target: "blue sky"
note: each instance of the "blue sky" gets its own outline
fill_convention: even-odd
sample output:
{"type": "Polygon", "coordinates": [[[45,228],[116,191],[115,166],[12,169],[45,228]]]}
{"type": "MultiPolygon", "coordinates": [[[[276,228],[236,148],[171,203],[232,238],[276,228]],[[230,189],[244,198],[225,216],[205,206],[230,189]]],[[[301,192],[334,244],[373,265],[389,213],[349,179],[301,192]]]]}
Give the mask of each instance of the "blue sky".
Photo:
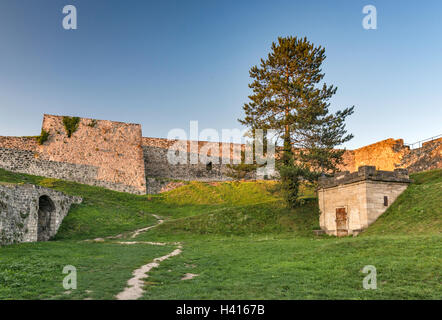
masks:
{"type": "Polygon", "coordinates": [[[305,36],[314,43],[325,47],[327,58],[323,67],[326,82],[338,86],[338,92],[332,102],[332,111],[355,104],[355,113],[348,119],[347,127],[356,137],[345,146],[355,148],[390,137],[399,138],[412,142],[442,133],[442,36],[442,1],[313,0],[309,1],[215,1],[55,0],[36,1],[26,0],[0,0],[0,135],[39,135],[43,113],[142,123],[144,136],[163,137],[173,128],[189,129],[189,121],[198,119],[200,129],[213,128],[217,130],[240,127],[237,119],[242,116],[242,107],[249,93],[249,69],[267,55],[271,44],[279,36],[305,36]],[[62,8],[69,4],[75,5],[78,12],[78,30],[62,29],[62,8]],[[369,4],[377,7],[378,30],[362,29],[362,7],[369,4]]]}

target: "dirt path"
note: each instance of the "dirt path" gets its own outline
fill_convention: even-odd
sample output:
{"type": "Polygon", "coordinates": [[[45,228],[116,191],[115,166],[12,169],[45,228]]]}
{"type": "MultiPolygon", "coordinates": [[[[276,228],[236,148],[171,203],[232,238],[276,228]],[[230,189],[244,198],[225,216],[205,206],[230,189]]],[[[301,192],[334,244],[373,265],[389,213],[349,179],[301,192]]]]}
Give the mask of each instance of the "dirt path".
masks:
{"type": "MultiPolygon", "coordinates": [[[[159,263],[174,256],[180,255],[182,251],[182,247],[180,243],[177,249],[166,255],[155,259],[151,262],[147,264],[142,266],[138,269],[133,272],[133,276],[127,283],[127,287],[121,292],[116,296],[117,300],[135,300],[141,297],[143,293],[144,279],[148,277],[148,273],[151,269],[159,266],[159,263]]],[[[157,244],[158,245],[166,245],[165,243],[157,244]]]]}
{"type": "MultiPolygon", "coordinates": [[[[140,233],[145,232],[151,229],[156,227],[164,222],[164,220],[160,217],[154,214],[151,215],[157,219],[157,223],[154,225],[136,230],[131,233],[130,238],[134,238],[140,234],[140,233]]],[[[124,238],[125,233],[123,233],[113,236],[108,236],[104,238],[101,238],[89,239],[83,241],[103,242],[106,240],[104,239],[119,239],[124,238]]]]}
{"type": "MultiPolygon", "coordinates": [[[[148,272],[153,268],[159,267],[160,262],[182,253],[182,246],[180,242],[169,243],[142,241],[119,241],[114,243],[125,245],[141,244],[162,246],[169,245],[174,245],[178,247],[170,253],[164,256],[156,258],[151,262],[137,269],[132,273],[133,277],[127,281],[127,286],[123,291],[116,295],[116,300],[135,300],[141,297],[143,293],[144,279],[148,277],[148,272]]],[[[154,225],[136,230],[127,236],[132,239],[136,237],[140,234],[158,226],[164,222],[162,218],[154,214],[151,214],[157,219],[157,223],[154,225]]],[[[86,240],[84,241],[103,242],[107,239],[120,239],[125,237],[124,234],[119,234],[115,236],[110,236],[103,238],[98,238],[86,240]]]]}
{"type": "Polygon", "coordinates": [[[155,227],[156,227],[164,222],[164,220],[160,217],[154,214],[151,214],[159,221],[155,225],[140,229],[136,230],[132,235],[131,238],[134,238],[140,234],[140,233],[145,232],[155,227]]]}
{"type": "MultiPolygon", "coordinates": [[[[180,255],[182,251],[182,247],[181,243],[167,243],[155,242],[132,241],[128,242],[119,242],[117,243],[126,245],[137,244],[143,244],[163,246],[172,244],[178,247],[170,253],[164,256],[156,258],[151,262],[147,264],[140,267],[133,272],[133,277],[127,281],[127,287],[123,291],[116,295],[116,300],[135,300],[141,297],[144,291],[143,289],[144,285],[144,279],[148,277],[148,272],[153,268],[158,267],[161,262],[174,256],[180,255]]],[[[153,215],[158,221],[156,225],[151,226],[134,231],[130,238],[134,238],[140,234],[140,233],[145,232],[163,223],[165,221],[158,216],[153,215]]]]}

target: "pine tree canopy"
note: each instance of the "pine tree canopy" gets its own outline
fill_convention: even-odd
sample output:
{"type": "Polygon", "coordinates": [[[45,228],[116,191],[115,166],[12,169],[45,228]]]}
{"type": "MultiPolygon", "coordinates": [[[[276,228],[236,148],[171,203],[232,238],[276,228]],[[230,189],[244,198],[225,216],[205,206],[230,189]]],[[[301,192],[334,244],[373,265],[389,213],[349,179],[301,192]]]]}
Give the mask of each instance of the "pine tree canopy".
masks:
{"type": "Polygon", "coordinates": [[[273,43],[267,59],[261,59],[260,66],[253,66],[250,71],[252,81],[249,85],[253,92],[249,97],[250,101],[243,106],[245,117],[238,121],[252,129],[272,129],[277,131],[278,139],[283,139],[285,153],[291,153],[294,147],[305,151],[298,155],[298,159],[322,168],[334,170],[337,163],[341,162],[342,153],[333,148],[349,140],[354,136],[345,133],[345,118],[353,113],[354,106],[335,113],[329,113],[330,100],[336,92],[336,87],[322,83],[324,76],[321,66],[326,57],[324,48],[320,46],[316,47],[305,38],[291,37],[279,37],[277,43],[273,43]]]}

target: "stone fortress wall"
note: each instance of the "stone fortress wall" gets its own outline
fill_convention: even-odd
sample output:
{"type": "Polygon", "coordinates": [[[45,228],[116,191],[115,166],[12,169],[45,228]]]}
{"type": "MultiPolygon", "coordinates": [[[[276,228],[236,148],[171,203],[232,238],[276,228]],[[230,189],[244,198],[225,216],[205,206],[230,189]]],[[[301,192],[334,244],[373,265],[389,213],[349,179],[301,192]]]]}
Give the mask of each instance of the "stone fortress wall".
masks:
{"type": "MultiPolygon", "coordinates": [[[[40,146],[34,137],[0,137],[0,167],[11,171],[56,178],[105,187],[109,189],[137,194],[154,193],[167,189],[169,185],[177,182],[173,180],[223,181],[230,180],[227,174],[230,169],[225,165],[239,156],[233,152],[236,145],[232,143],[224,143],[184,141],[142,137],[141,125],[136,124],[81,118],[77,129],[69,139],[63,124],[63,116],[44,115],[42,128],[49,133],[48,139],[40,146]],[[186,152],[187,163],[170,164],[167,157],[169,148],[179,142],[178,149],[186,152]],[[195,163],[189,163],[192,157],[207,155],[211,157],[195,163]],[[227,154],[223,154],[223,150],[231,150],[227,154]]],[[[356,171],[358,167],[366,165],[375,166],[377,170],[393,170],[397,168],[406,168],[411,172],[442,168],[442,138],[425,143],[421,148],[411,150],[402,140],[388,139],[354,150],[347,150],[344,154],[344,164],[339,168],[343,171],[356,171]]],[[[252,174],[245,179],[257,179],[252,174]]],[[[244,145],[238,145],[244,151],[244,145]]]]}
{"type": "Polygon", "coordinates": [[[144,157],[140,143],[142,136],[141,125],[110,121],[87,119],[81,118],[78,129],[69,139],[66,133],[62,119],[64,117],[45,115],[42,128],[50,134],[49,140],[37,148],[39,159],[60,163],[66,163],[96,168],[92,178],[98,182],[102,181],[106,184],[114,185],[116,189],[123,191],[127,190],[134,193],[146,194],[146,184],[144,168],[144,157]]]}
{"type": "Polygon", "coordinates": [[[141,126],[137,124],[129,124],[125,123],[81,118],[77,129],[69,138],[63,124],[63,117],[48,115],[44,115],[42,129],[49,133],[48,140],[41,145],[37,144],[36,139],[31,137],[27,138],[5,137],[0,138],[0,167],[11,171],[75,181],[76,182],[105,187],[110,189],[138,194],[146,194],[146,183],[144,165],[144,157],[141,145],[141,126]]]}
{"type": "Polygon", "coordinates": [[[220,143],[201,141],[190,141],[170,140],[158,138],[143,138],[142,141],[146,171],[146,175],[152,177],[165,177],[177,179],[190,180],[218,181],[228,179],[225,175],[227,170],[225,163],[231,163],[232,159],[240,159],[240,154],[236,155],[234,151],[235,145],[240,151],[244,149],[244,145],[229,143],[220,143]],[[169,149],[184,151],[188,160],[186,164],[173,165],[168,162],[167,155],[169,149]],[[191,163],[190,159],[194,157],[197,159],[197,163],[191,163]],[[212,170],[207,170],[207,164],[212,163],[212,170]],[[228,154],[223,155],[223,150],[227,150],[228,154]]]}
{"type": "Polygon", "coordinates": [[[375,166],[377,170],[384,170],[391,171],[398,168],[406,168],[411,173],[434,169],[442,168],[442,138],[437,139],[423,143],[422,147],[414,149],[410,149],[410,147],[404,144],[403,139],[394,139],[390,138],[353,150],[347,150],[344,154],[344,164],[340,167],[341,171],[357,171],[359,167],[368,165],[375,166]]]}
{"type": "MultiPolygon", "coordinates": [[[[142,137],[142,146],[144,154],[145,169],[147,182],[148,193],[158,193],[169,189],[175,185],[171,180],[202,181],[227,181],[232,179],[228,176],[229,170],[228,163],[233,163],[233,159],[241,160],[240,152],[246,147],[244,145],[231,143],[221,143],[202,141],[194,141],[172,140],[157,138],[150,138],[142,137]],[[186,163],[173,164],[168,161],[168,157],[169,147],[175,151],[183,151],[187,160],[186,163]],[[191,162],[191,158],[196,160],[191,162]]],[[[251,174],[246,179],[255,179],[255,175],[251,174]]]]}
{"type": "Polygon", "coordinates": [[[33,137],[10,137],[0,136],[0,148],[19,150],[35,151],[38,145],[36,139],[33,137]]]}

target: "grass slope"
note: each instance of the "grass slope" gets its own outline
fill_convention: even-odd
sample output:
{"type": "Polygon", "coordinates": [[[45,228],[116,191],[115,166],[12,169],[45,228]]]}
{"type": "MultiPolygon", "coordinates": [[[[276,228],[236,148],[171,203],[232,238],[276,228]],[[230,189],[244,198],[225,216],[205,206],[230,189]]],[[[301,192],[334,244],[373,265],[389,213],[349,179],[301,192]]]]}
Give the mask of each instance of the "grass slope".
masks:
{"type": "Polygon", "coordinates": [[[0,169],[0,181],[4,182],[21,183],[30,183],[61,191],[67,194],[81,196],[83,199],[83,203],[79,205],[73,205],[68,215],[64,220],[58,233],[56,239],[83,239],[113,235],[123,232],[129,231],[149,225],[154,224],[156,220],[149,212],[148,198],[129,194],[111,191],[103,188],[91,186],[60,180],[22,174],[13,173],[0,169]]]}
{"type": "Polygon", "coordinates": [[[396,234],[400,235],[407,234],[424,234],[441,233],[442,229],[442,170],[433,170],[411,175],[413,182],[398,198],[377,221],[366,230],[362,235],[366,236],[378,234],[396,234]]]}
{"type": "Polygon", "coordinates": [[[440,237],[390,237],[323,239],[263,237],[195,237],[188,236],[183,239],[184,247],[183,253],[175,259],[166,261],[150,275],[143,299],[442,299],[441,288],[440,266],[442,262],[440,255],[440,237]],[[363,290],[362,282],[366,274],[361,272],[365,265],[376,266],[378,290],[363,290]],[[183,281],[179,279],[186,273],[199,274],[192,280],[183,281]]]}
{"type": "Polygon", "coordinates": [[[173,247],[166,246],[126,245],[107,243],[93,243],[74,241],[49,241],[51,242],[24,243],[0,248],[0,300],[7,299],[111,299],[125,288],[127,281],[131,276],[133,271],[148,261],[171,252],[173,247]],[[63,268],[68,265],[76,266],[77,271],[77,290],[64,290],[63,285],[63,279],[68,275],[62,273],[63,268]]]}
{"type": "Polygon", "coordinates": [[[151,271],[146,287],[144,299],[338,299],[442,299],[440,268],[441,262],[441,169],[412,175],[414,182],[373,226],[358,237],[338,238],[326,236],[316,237],[311,230],[318,227],[318,208],[311,189],[304,188],[305,206],[292,210],[285,208],[276,186],[273,182],[190,183],[162,195],[148,196],[131,195],[65,181],[12,173],[0,169],[0,182],[33,183],[83,197],[85,202],[73,207],[63,223],[55,241],[13,245],[0,248],[0,299],[22,298],[33,299],[81,299],[85,298],[110,299],[123,289],[133,270],[172,250],[172,248],[141,245],[122,246],[110,242],[90,243],[79,240],[116,234],[155,224],[151,212],[165,217],[166,223],[139,236],[134,240],[182,242],[183,254],[161,263],[160,267],[151,271]],[[66,265],[76,265],[79,277],[79,288],[67,294],[62,287],[62,268],[66,265]],[[378,290],[364,290],[361,283],[365,275],[361,271],[365,265],[375,265],[378,273],[378,290]],[[198,277],[185,281],[180,280],[185,273],[197,273],[198,277]]]}
{"type": "MultiPolygon", "coordinates": [[[[313,200],[308,202],[302,207],[292,210],[285,207],[282,201],[252,205],[232,206],[217,208],[210,208],[204,213],[197,215],[181,218],[174,219],[167,221],[156,229],[155,234],[164,236],[175,235],[193,234],[202,235],[210,234],[215,235],[226,235],[247,236],[255,234],[287,234],[291,236],[313,236],[313,230],[319,228],[319,214],[317,202],[313,200]]],[[[141,239],[146,239],[150,237],[150,234],[139,235],[141,239]]]]}

